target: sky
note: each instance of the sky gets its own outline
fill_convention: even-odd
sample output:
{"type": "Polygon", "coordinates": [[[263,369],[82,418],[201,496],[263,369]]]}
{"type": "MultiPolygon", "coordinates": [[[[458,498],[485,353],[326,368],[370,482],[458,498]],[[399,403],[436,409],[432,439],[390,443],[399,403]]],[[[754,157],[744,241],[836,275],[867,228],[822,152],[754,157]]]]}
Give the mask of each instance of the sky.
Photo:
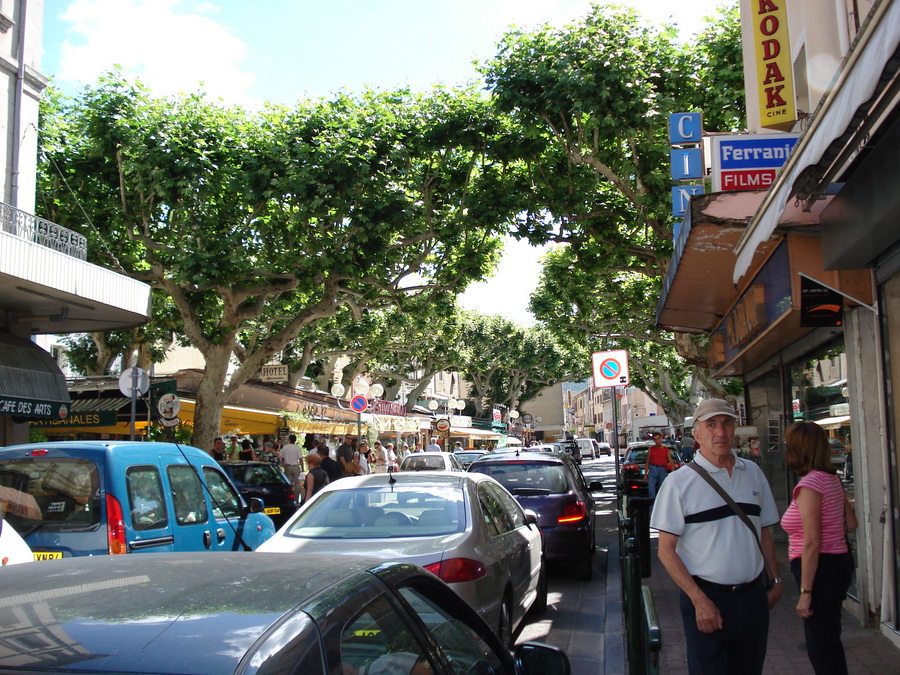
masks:
{"type": "MultiPolygon", "coordinates": [[[[222,102],[258,109],[268,102],[290,106],[306,98],[330,97],[342,91],[358,92],[367,87],[385,90],[407,87],[420,92],[440,84],[454,87],[481,82],[474,61],[484,62],[494,55],[497,42],[511,25],[525,29],[545,23],[563,27],[589,12],[589,0],[289,0],[44,0],[44,33],[41,72],[66,91],[74,93],[116,65],[160,95],[201,91],[222,102]]],[[[535,322],[527,310],[528,297],[538,282],[540,255],[546,251],[510,240],[497,273],[489,281],[472,286],[460,297],[461,306],[488,314],[499,314],[527,326],[535,322]]],[[[619,0],[616,4],[632,6],[652,24],[676,22],[683,36],[694,35],[722,0],[619,0]]]]}

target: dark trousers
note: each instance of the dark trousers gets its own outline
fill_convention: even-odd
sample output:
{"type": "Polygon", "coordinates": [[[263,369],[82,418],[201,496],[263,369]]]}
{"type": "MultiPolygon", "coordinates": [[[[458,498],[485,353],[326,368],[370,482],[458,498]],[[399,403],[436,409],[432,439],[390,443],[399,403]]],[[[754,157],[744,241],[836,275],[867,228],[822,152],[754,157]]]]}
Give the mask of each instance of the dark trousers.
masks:
{"type": "MultiPolygon", "coordinates": [[[[812,616],[803,620],[808,656],[816,675],[847,675],[848,669],[844,649],[840,638],[841,634],[842,603],[850,586],[854,569],[853,559],[850,553],[844,554],[821,554],[812,586],[813,591],[811,601],[812,616]]],[[[801,557],[791,561],[791,570],[799,589],[801,581],[801,557]]]]}
{"type": "Polygon", "coordinates": [[[693,675],[758,675],[762,674],[766,652],[769,621],[769,615],[765,584],[761,579],[753,589],[737,594],[715,590],[703,590],[719,610],[723,620],[723,628],[712,633],[703,633],[697,628],[695,612],[693,604],[684,592],[680,592],[680,605],[685,631],[689,673],[693,675]]]}

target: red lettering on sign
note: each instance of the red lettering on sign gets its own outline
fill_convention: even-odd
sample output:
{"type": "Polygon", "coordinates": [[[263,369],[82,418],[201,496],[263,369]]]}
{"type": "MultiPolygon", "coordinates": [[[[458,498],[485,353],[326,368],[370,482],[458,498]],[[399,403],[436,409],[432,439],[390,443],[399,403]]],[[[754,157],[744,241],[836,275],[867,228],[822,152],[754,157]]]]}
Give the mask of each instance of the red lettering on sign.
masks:
{"type": "Polygon", "coordinates": [[[766,63],[766,69],[765,78],[763,82],[765,84],[770,84],[776,82],[780,82],[784,81],[784,78],[777,63],[775,62],[766,63]]]}
{"type": "Polygon", "coordinates": [[[784,85],[777,85],[772,87],[768,87],[765,89],[767,98],[766,108],[781,107],[788,105],[779,93],[784,89],[784,85]]]}
{"type": "Polygon", "coordinates": [[[773,3],[772,0],[759,0],[759,9],[758,14],[762,14],[774,11],[778,11],[779,7],[773,3]]]}
{"type": "Polygon", "coordinates": [[[760,23],[760,32],[765,35],[770,36],[774,34],[778,31],[780,25],[777,17],[773,16],[765,16],[760,23]]]}
{"type": "Polygon", "coordinates": [[[776,40],[771,39],[762,41],[763,53],[763,59],[768,60],[776,58],[780,55],[780,43],[776,40]]]}

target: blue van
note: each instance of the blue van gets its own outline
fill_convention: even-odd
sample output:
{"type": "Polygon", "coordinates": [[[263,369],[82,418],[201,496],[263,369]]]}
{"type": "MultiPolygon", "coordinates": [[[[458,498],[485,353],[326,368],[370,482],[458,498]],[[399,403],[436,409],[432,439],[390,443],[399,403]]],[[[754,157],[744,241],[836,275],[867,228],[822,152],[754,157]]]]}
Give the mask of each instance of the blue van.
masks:
{"type": "Polygon", "coordinates": [[[147,552],[253,550],[276,532],[272,520],[262,513],[262,502],[255,498],[246,504],[235,486],[208,453],[197,448],[170,443],[103,441],[71,441],[0,447],[0,503],[7,523],[15,528],[32,549],[36,560],[68,557],[147,552]]]}

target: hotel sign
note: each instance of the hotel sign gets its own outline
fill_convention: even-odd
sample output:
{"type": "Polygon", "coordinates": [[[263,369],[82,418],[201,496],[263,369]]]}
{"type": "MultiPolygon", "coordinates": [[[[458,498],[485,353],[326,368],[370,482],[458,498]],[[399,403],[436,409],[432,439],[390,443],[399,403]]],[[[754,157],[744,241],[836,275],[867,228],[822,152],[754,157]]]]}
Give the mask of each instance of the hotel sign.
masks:
{"type": "Polygon", "coordinates": [[[773,184],[777,171],[783,166],[797,142],[799,134],[776,133],[778,134],[750,134],[723,136],[715,136],[711,138],[711,172],[713,192],[726,191],[766,190],[773,184]]]}
{"type": "Polygon", "coordinates": [[[760,123],[762,127],[779,130],[791,130],[797,118],[794,93],[792,63],[785,0],[753,0],[753,41],[755,49],[756,81],[757,93],[760,110],[760,123]]]}

